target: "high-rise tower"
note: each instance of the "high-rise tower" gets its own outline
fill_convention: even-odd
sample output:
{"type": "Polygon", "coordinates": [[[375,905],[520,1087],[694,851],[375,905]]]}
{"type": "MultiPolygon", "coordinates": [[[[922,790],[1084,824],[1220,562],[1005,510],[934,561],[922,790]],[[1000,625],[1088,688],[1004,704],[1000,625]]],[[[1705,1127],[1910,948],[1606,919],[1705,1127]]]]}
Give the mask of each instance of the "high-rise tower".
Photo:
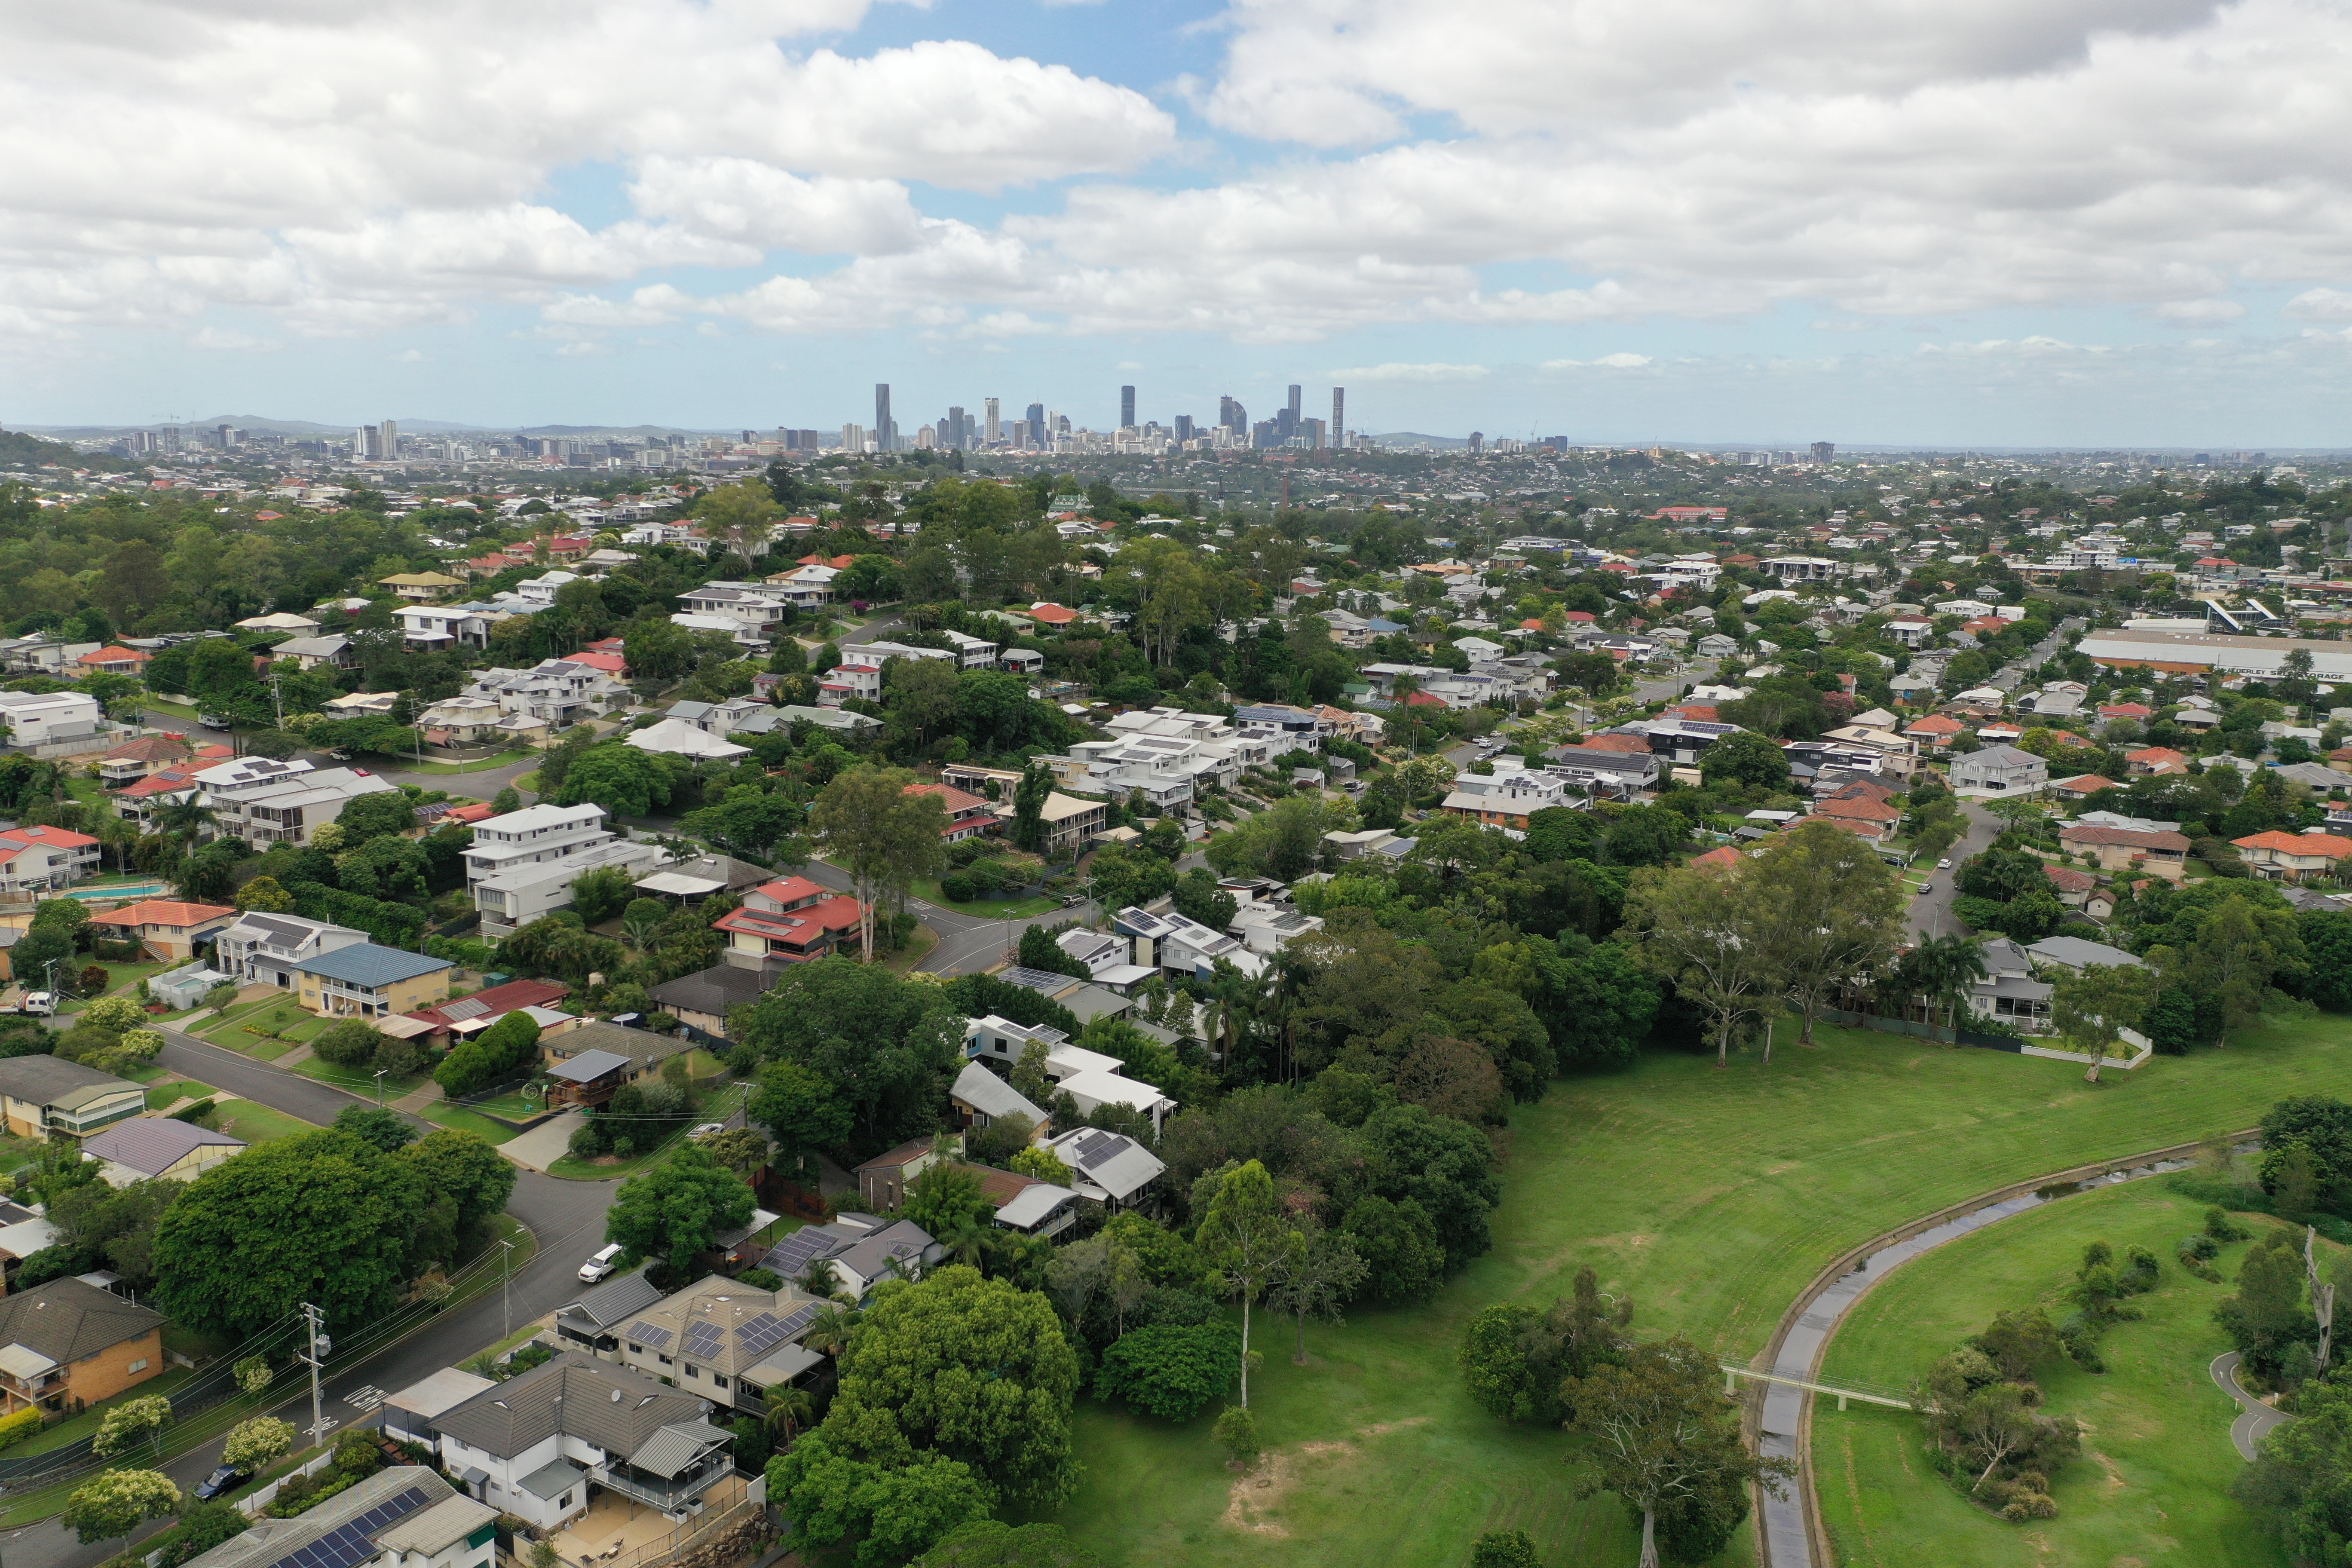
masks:
{"type": "Polygon", "coordinates": [[[1136,408],[1135,387],[1130,384],[1120,387],[1120,428],[1129,428],[1136,426],[1136,408]]]}
{"type": "Polygon", "coordinates": [[[1344,412],[1345,395],[1344,388],[1334,386],[1332,393],[1332,406],[1329,426],[1329,437],[1332,446],[1343,449],[1347,447],[1344,412]]]}
{"type": "Polygon", "coordinates": [[[893,449],[894,425],[891,416],[890,390],[888,384],[877,384],[875,391],[875,423],[873,428],[877,450],[887,451],[893,449]]]}

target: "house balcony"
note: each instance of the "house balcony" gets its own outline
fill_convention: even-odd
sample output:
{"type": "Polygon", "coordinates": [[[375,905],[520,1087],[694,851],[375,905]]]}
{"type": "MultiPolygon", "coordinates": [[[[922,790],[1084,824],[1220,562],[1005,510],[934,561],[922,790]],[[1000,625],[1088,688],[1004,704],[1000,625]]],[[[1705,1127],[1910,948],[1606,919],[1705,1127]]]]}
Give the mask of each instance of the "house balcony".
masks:
{"type": "Polygon", "coordinates": [[[677,1477],[667,1479],[643,1472],[625,1464],[609,1464],[590,1471],[591,1479],[604,1489],[666,1513],[680,1511],[698,1500],[732,1470],[723,1450],[705,1458],[677,1477]]]}

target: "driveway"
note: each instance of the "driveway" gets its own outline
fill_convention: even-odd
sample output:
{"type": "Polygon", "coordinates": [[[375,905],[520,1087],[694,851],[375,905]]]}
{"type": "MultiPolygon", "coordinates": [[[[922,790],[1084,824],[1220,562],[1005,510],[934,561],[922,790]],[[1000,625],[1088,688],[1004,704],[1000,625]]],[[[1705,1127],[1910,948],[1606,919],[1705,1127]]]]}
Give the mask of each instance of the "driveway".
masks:
{"type": "Polygon", "coordinates": [[[555,1117],[499,1146],[501,1153],[528,1170],[542,1172],[568,1152],[571,1135],[587,1121],[583,1112],[572,1110],[555,1117]]]}

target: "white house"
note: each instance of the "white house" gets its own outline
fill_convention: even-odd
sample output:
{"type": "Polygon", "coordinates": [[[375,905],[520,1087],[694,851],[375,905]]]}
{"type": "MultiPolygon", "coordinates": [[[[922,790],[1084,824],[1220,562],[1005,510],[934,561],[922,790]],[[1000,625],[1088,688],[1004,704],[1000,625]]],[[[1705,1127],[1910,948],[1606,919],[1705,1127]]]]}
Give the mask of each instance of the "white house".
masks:
{"type": "Polygon", "coordinates": [[[475,839],[464,853],[469,889],[488,877],[529,864],[568,858],[613,842],[618,835],[604,826],[605,808],[591,803],[566,807],[543,804],[485,819],[475,825],[475,839]]]}
{"type": "Polygon", "coordinates": [[[6,725],[6,743],[26,748],[99,737],[104,733],[102,715],[96,699],[78,692],[37,693],[0,690],[0,724],[6,725]]]}
{"type": "Polygon", "coordinates": [[[1008,1073],[1033,1042],[1046,1047],[1045,1069],[1058,1091],[1071,1094],[1084,1115],[1105,1104],[1119,1104],[1151,1117],[1156,1131],[1178,1104],[1153,1086],[1126,1077],[1118,1070],[1125,1065],[1118,1058],[1075,1046],[1061,1031],[1044,1026],[1030,1027],[1017,1025],[992,1014],[967,1021],[964,1048],[966,1058],[987,1072],[989,1064],[1001,1064],[1008,1073]]]}
{"type": "Polygon", "coordinates": [[[633,873],[649,872],[665,860],[667,852],[651,842],[614,839],[561,858],[520,863],[475,880],[468,889],[480,916],[482,933],[487,940],[501,940],[526,924],[570,905],[572,885],[581,875],[602,868],[617,867],[633,873]]]}
{"type": "Polygon", "coordinates": [[[188,1568],[317,1568],[328,1563],[371,1563],[385,1568],[490,1568],[496,1558],[499,1509],[462,1494],[426,1466],[394,1464],[285,1520],[257,1515],[243,1531],[188,1560],[188,1568]]]}
{"type": "Polygon", "coordinates": [[[215,936],[213,966],[241,982],[268,984],[289,991],[295,988],[297,966],[325,952],[368,941],[367,932],[290,914],[247,911],[215,936]]]}
{"type": "Polygon", "coordinates": [[[2048,786],[2048,767],[2044,759],[2013,746],[1995,745],[1955,758],[1948,773],[1953,789],[2013,795],[2035,793],[2048,786]]]}

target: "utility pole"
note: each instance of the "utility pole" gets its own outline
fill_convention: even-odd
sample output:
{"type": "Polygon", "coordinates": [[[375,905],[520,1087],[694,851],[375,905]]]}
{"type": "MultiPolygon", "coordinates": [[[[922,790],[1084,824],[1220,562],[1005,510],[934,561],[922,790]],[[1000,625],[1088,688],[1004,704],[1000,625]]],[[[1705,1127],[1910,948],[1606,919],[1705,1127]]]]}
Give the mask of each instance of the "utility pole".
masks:
{"type": "Polygon", "coordinates": [[[510,1264],[513,1242],[502,1238],[500,1244],[504,1250],[502,1254],[502,1339],[511,1334],[510,1312],[510,1264]]]}
{"type": "Polygon", "coordinates": [[[2336,1289],[2333,1283],[2323,1283],[2319,1277],[2315,1247],[2315,1228],[2307,1225],[2305,1254],[2314,1314],[2320,1331],[2320,1339],[2316,1361],[2318,1370],[2324,1373],[2329,1364],[2332,1342],[2332,1310],[2336,1289]]]}
{"type": "Polygon", "coordinates": [[[301,1309],[304,1318],[306,1351],[299,1358],[310,1366],[313,1416],[310,1431],[314,1445],[322,1444],[326,1428],[323,1413],[320,1371],[322,1360],[331,1352],[331,1342],[323,1331],[321,1310],[313,1304],[305,1301],[301,1309]]]}
{"type": "Polygon", "coordinates": [[[383,1080],[388,1069],[378,1069],[373,1073],[378,1099],[378,1109],[383,1109],[384,1105],[384,1095],[383,1080]]]}

